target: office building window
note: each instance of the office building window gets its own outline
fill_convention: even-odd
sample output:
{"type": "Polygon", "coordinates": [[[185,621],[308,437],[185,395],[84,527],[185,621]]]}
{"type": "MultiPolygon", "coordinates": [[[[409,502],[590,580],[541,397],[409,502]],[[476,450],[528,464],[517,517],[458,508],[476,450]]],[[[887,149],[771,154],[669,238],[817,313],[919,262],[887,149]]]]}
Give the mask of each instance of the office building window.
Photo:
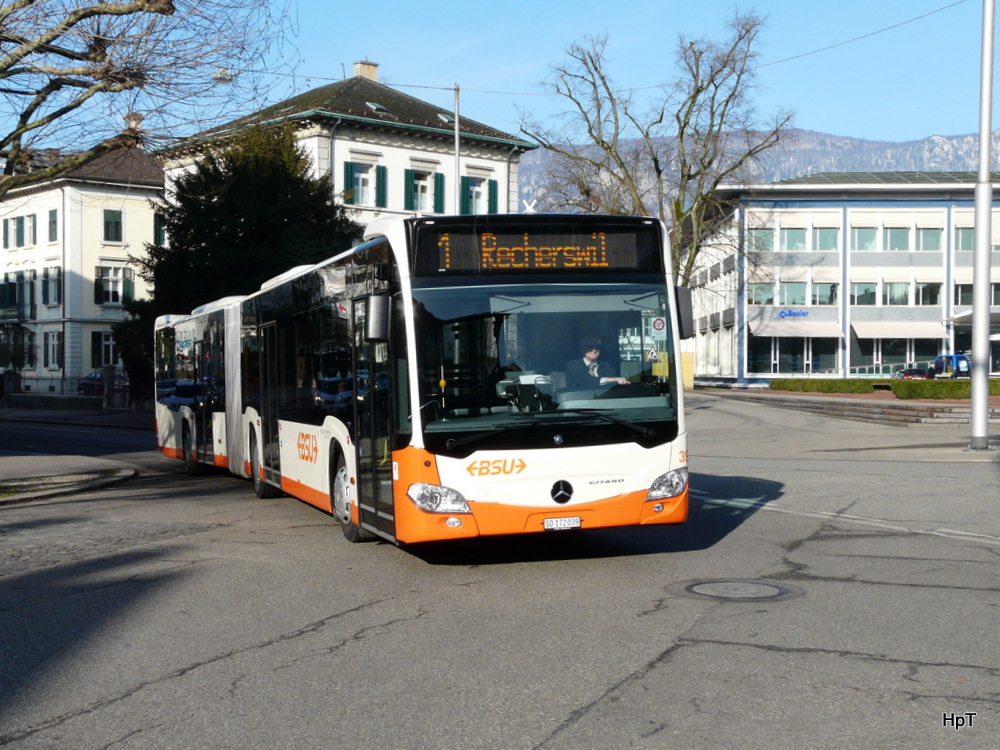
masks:
{"type": "Polygon", "coordinates": [[[909,251],[909,228],[884,227],[883,232],[883,249],[887,251],[909,251]]]}
{"type": "Polygon", "coordinates": [[[806,250],[806,230],[803,228],[794,228],[784,229],[780,229],[780,249],[783,251],[802,251],[806,250]]]}
{"type": "Polygon", "coordinates": [[[837,305],[837,300],[838,284],[832,283],[812,283],[812,305],[837,305]]]}
{"type": "Polygon", "coordinates": [[[970,252],[974,251],[975,243],[975,232],[974,228],[956,228],[956,251],[966,251],[970,252]]]}
{"type": "Polygon", "coordinates": [[[908,305],[909,289],[909,282],[887,282],[883,284],[882,304],[888,306],[908,305]]]}
{"type": "Polygon", "coordinates": [[[972,306],[973,302],[973,284],[956,284],[954,288],[954,305],[972,306]]]}
{"type": "Polygon", "coordinates": [[[812,233],[813,249],[816,251],[837,251],[839,248],[839,228],[813,228],[812,233]]]}
{"type": "Polygon", "coordinates": [[[752,305],[770,305],[774,304],[774,285],[769,282],[759,282],[757,283],[752,283],[748,285],[748,303],[752,305]]]}
{"type": "Polygon", "coordinates": [[[877,285],[874,283],[851,283],[851,305],[876,305],[876,295],[877,285]]]}
{"type": "Polygon", "coordinates": [[[803,282],[781,282],[779,286],[780,300],[780,304],[785,305],[795,305],[804,306],[806,303],[806,284],[803,282]]]}
{"type": "Polygon", "coordinates": [[[748,248],[750,252],[772,252],[774,248],[774,231],[770,228],[753,228],[748,230],[748,248]]]}
{"type": "Polygon", "coordinates": [[[937,306],[941,304],[941,284],[937,283],[917,283],[915,286],[915,304],[919,306],[937,306]]]}
{"type": "Polygon", "coordinates": [[[941,243],[942,229],[918,228],[916,231],[916,250],[921,251],[940,251],[942,248],[941,243]]]}
{"type": "Polygon", "coordinates": [[[876,250],[876,244],[877,230],[873,227],[853,227],[851,230],[851,249],[855,251],[872,251],[876,250]]]}

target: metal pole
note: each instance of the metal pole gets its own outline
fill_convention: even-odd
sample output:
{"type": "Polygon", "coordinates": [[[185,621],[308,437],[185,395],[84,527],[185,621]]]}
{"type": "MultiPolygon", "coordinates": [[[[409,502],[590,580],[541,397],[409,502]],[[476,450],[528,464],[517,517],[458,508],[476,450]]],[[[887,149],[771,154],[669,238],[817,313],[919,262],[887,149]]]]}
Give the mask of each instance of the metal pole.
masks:
{"type": "Polygon", "coordinates": [[[453,213],[456,215],[460,213],[461,207],[460,150],[460,130],[459,107],[460,91],[457,82],[454,86],[454,150],[455,172],[455,185],[454,189],[455,201],[453,213]]]}
{"type": "Polygon", "coordinates": [[[975,246],[974,250],[971,373],[971,431],[970,450],[988,450],[988,416],[990,349],[989,335],[990,319],[990,273],[992,233],[991,126],[995,0],[983,0],[979,150],[979,168],[975,191],[975,246]]]}

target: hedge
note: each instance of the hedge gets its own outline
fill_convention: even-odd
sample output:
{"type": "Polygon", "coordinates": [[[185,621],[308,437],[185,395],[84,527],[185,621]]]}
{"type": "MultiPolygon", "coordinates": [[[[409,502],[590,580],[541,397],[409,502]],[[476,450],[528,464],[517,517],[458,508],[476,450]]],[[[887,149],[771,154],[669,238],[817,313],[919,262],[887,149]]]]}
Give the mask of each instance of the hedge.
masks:
{"type": "MultiPolygon", "coordinates": [[[[970,379],[900,380],[885,381],[868,379],[796,379],[775,379],[770,381],[770,390],[849,394],[873,393],[876,384],[883,386],[889,385],[895,397],[899,399],[971,399],[971,383],[970,379]]],[[[1000,379],[990,379],[989,384],[989,395],[1000,395],[1000,379]]]]}

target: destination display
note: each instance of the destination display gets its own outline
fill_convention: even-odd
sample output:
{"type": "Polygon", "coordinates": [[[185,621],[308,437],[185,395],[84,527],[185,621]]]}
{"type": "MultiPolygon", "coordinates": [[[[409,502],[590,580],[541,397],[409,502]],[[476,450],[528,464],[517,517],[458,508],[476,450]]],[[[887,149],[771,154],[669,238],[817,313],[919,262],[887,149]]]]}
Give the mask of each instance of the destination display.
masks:
{"type": "Polygon", "coordinates": [[[626,229],[597,230],[584,233],[554,233],[550,231],[517,231],[471,230],[423,227],[418,240],[416,275],[435,275],[452,272],[465,272],[494,274],[545,271],[550,272],[627,271],[659,272],[664,269],[654,228],[632,227],[626,229]]]}

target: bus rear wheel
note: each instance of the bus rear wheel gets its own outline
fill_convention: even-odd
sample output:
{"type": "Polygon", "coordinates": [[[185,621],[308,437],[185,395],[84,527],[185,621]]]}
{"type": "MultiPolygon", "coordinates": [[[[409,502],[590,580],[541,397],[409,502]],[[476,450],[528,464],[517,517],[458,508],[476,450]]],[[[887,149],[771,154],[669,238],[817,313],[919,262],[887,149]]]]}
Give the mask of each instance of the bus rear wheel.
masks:
{"type": "Polygon", "coordinates": [[[201,467],[197,459],[194,446],[193,434],[191,429],[185,427],[182,442],[182,448],[184,456],[185,469],[188,476],[194,476],[200,473],[201,467]]]}
{"type": "Polygon", "coordinates": [[[250,445],[251,476],[255,494],[260,499],[268,499],[277,497],[281,494],[279,490],[265,481],[262,475],[262,468],[258,454],[257,443],[256,439],[252,437],[250,445]]]}
{"type": "Polygon", "coordinates": [[[351,514],[350,499],[350,479],[343,455],[338,455],[335,471],[332,480],[332,509],[334,517],[340,522],[342,531],[346,539],[353,543],[370,540],[375,537],[369,533],[363,530],[353,522],[351,514]]]}

